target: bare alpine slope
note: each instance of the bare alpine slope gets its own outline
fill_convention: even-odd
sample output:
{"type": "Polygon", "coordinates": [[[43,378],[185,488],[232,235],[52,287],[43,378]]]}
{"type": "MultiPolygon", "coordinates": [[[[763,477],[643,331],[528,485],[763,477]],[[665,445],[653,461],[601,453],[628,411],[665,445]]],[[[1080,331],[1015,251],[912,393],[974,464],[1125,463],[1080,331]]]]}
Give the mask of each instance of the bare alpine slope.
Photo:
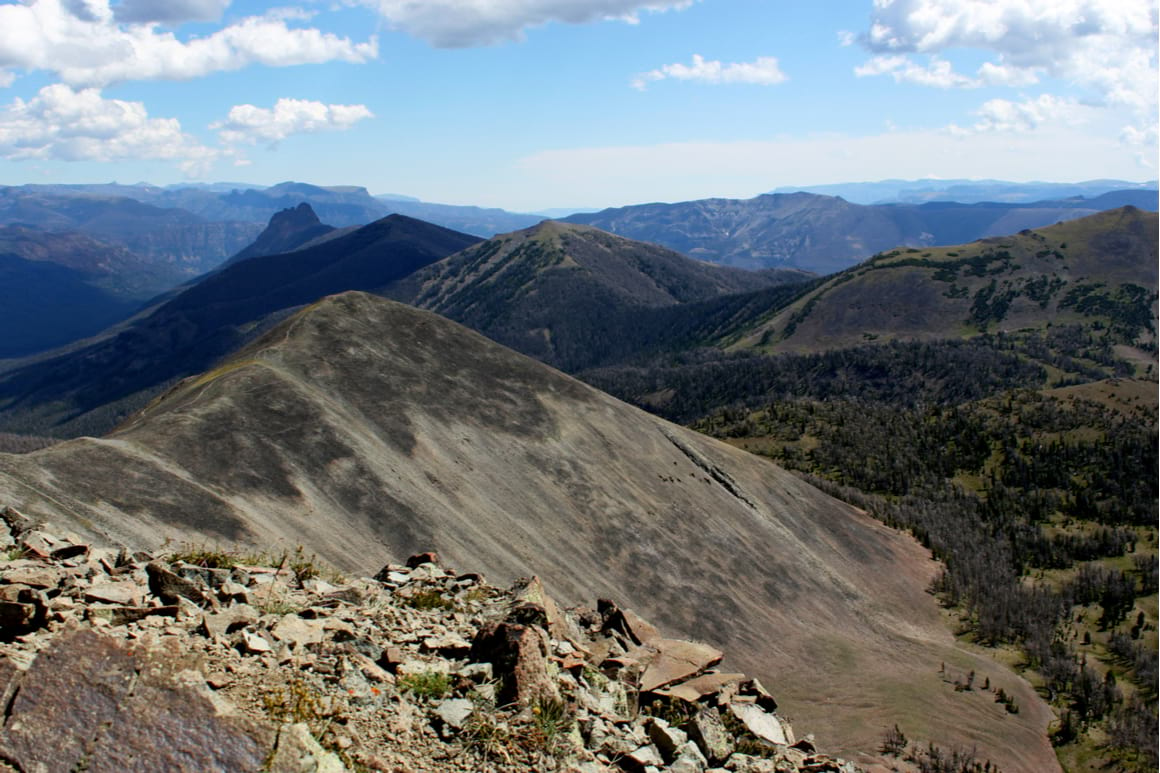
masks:
{"type": "Polygon", "coordinates": [[[80,438],[24,456],[0,455],[0,501],[98,538],[154,548],[166,538],[209,545],[302,546],[342,568],[368,572],[420,549],[436,549],[451,566],[481,567],[495,583],[537,573],[560,600],[573,604],[604,595],[636,609],[672,635],[704,639],[730,653],[732,664],[762,678],[790,716],[815,730],[830,748],[873,753],[885,728],[898,721],[942,745],[976,746],[1005,770],[1051,770],[1057,765],[1044,733],[1050,714],[1029,687],[1005,668],[956,646],[925,589],[935,567],[917,543],[818,491],[766,461],[650,416],[440,317],[362,293],[344,293],[311,305],[255,341],[212,372],[183,381],[105,439],[80,438]],[[957,693],[939,670],[973,671],[1016,696],[1023,711],[1009,716],[986,692],[957,693]]]}

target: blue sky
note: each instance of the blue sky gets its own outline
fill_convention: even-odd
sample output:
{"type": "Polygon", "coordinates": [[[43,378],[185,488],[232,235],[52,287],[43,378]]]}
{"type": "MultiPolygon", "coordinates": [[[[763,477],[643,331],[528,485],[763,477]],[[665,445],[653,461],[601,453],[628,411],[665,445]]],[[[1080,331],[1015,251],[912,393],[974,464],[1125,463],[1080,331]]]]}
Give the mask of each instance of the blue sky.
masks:
{"type": "Polygon", "coordinates": [[[890,178],[938,177],[1073,181],[1096,178],[1153,179],[1157,176],[1157,0],[828,0],[824,4],[758,0],[301,0],[275,4],[244,0],[0,0],[0,183],[223,180],[270,184],[285,180],[366,186],[372,193],[402,193],[428,200],[525,210],[755,195],[775,187],[890,178]]]}

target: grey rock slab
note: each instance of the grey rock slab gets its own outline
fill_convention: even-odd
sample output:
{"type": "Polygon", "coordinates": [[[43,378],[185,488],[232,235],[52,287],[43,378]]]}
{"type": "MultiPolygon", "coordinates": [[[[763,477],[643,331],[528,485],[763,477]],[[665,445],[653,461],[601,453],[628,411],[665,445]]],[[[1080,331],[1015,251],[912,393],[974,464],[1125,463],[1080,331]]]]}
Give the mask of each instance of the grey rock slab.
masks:
{"type": "Polygon", "coordinates": [[[670,726],[666,721],[660,718],[654,718],[649,722],[647,730],[650,740],[660,751],[666,761],[672,761],[677,754],[678,749],[688,742],[688,735],[683,731],[675,727],[670,726]]]}
{"type": "Polygon", "coordinates": [[[458,730],[463,728],[474,710],[472,701],[465,699],[454,698],[442,701],[434,710],[444,724],[458,730]]]}
{"type": "Polygon", "coordinates": [[[641,766],[653,766],[660,767],[664,765],[664,760],[659,750],[652,744],[647,744],[639,747],[632,751],[628,752],[625,756],[641,766]]]}
{"type": "Polygon", "coordinates": [[[140,604],[143,589],[135,583],[129,582],[104,582],[92,585],[84,591],[84,600],[91,602],[99,602],[129,606],[136,606],[140,604]]]}
{"type": "Polygon", "coordinates": [[[679,749],[676,757],[669,767],[670,773],[704,773],[708,767],[708,762],[694,742],[688,742],[679,749]]]}
{"type": "Polygon", "coordinates": [[[17,584],[44,589],[57,587],[64,575],[59,569],[49,566],[34,566],[17,567],[3,572],[3,581],[12,584],[17,584]]]}
{"type": "Polygon", "coordinates": [[[295,614],[285,614],[273,628],[271,632],[274,637],[281,641],[300,646],[321,642],[325,637],[325,630],[321,621],[307,620],[302,618],[295,614]]]}
{"type": "Polygon", "coordinates": [[[768,713],[755,703],[736,703],[729,703],[729,711],[745,725],[748,730],[756,736],[771,743],[782,745],[788,745],[788,741],[783,728],[776,716],[768,713]]]}
{"type": "Polygon", "coordinates": [[[257,654],[271,652],[273,648],[269,641],[259,634],[248,631],[242,631],[242,641],[248,651],[257,654]]]}

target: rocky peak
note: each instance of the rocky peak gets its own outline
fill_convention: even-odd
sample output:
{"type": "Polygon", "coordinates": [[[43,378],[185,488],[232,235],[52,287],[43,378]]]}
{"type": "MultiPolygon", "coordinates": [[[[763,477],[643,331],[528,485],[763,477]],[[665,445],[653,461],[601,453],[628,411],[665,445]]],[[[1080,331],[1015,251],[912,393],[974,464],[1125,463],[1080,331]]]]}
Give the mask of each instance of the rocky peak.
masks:
{"type": "Polygon", "coordinates": [[[430,552],[384,568],[372,578],[348,578],[328,571],[302,552],[248,556],[196,547],[159,555],[96,547],[50,531],[8,507],[0,512],[0,542],[10,546],[0,565],[0,688],[8,708],[0,723],[0,769],[319,771],[536,771],[669,773],[835,771],[855,773],[857,767],[816,751],[811,736],[799,739],[759,681],[716,669],[723,653],[701,643],[670,639],[630,610],[604,599],[595,608],[560,609],[537,578],[520,580],[508,590],[489,585],[480,574],[454,572],[430,552]]]}
{"type": "Polygon", "coordinates": [[[232,264],[245,259],[291,251],[312,240],[334,230],[332,226],[323,224],[309,203],[303,202],[295,206],[278,211],[271,218],[267,226],[252,244],[230,259],[226,265],[232,264]]]}

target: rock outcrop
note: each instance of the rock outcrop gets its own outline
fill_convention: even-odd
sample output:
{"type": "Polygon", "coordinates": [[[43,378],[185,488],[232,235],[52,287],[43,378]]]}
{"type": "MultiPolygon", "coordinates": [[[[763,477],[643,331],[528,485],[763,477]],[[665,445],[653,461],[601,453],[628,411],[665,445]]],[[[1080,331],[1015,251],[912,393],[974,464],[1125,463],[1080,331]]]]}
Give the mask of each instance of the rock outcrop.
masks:
{"type": "Polygon", "coordinates": [[[5,509],[0,541],[10,543],[7,560],[0,560],[0,595],[15,613],[0,617],[0,691],[8,708],[0,722],[0,770],[43,771],[344,771],[635,771],[780,773],[858,770],[851,764],[818,752],[809,736],[800,741],[758,681],[712,670],[721,653],[699,643],[669,639],[629,610],[603,600],[596,609],[559,609],[537,579],[523,580],[507,591],[490,585],[478,574],[457,574],[426,553],[403,565],[387,565],[375,578],[351,579],[325,571],[303,552],[263,557],[190,549],[164,555],[94,547],[53,535],[11,509],[5,509]]]}

